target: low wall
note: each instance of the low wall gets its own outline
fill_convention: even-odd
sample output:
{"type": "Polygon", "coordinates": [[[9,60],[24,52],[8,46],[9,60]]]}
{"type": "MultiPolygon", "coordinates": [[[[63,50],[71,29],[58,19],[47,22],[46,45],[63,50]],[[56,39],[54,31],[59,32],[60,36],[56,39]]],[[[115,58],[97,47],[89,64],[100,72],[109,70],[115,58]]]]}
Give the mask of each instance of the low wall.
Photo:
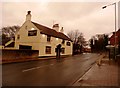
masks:
{"type": "Polygon", "coordinates": [[[1,52],[2,50],[2,55],[1,53],[2,56],[1,55],[0,57],[2,57],[2,60],[3,63],[12,62],[24,61],[33,59],[34,58],[38,57],[39,53],[39,51],[37,50],[21,50],[11,49],[13,50],[9,49],[2,49],[1,52]]]}

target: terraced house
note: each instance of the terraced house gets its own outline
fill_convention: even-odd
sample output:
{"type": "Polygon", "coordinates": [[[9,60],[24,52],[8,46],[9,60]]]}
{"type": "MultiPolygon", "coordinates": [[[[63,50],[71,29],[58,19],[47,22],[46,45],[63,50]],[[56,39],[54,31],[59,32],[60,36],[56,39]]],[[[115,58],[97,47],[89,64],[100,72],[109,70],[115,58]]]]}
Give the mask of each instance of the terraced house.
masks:
{"type": "Polygon", "coordinates": [[[56,54],[55,49],[58,44],[61,44],[62,46],[62,50],[61,54],[64,55],[72,55],[72,49],[73,45],[71,39],[62,32],[64,32],[63,27],[59,28],[59,24],[54,24],[52,28],[47,27],[37,23],[31,21],[31,11],[28,11],[28,12],[26,16],[26,20],[22,26],[21,26],[20,30],[16,33],[15,38],[15,48],[18,49],[24,49],[39,50],[39,56],[55,56],[56,54]]]}

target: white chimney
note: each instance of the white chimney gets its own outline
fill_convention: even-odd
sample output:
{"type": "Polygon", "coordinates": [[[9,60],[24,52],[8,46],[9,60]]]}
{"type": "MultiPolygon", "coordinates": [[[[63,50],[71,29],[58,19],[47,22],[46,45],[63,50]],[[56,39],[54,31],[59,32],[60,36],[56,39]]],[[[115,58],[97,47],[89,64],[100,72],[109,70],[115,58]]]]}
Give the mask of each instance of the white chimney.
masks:
{"type": "Polygon", "coordinates": [[[63,26],[60,31],[61,33],[65,33],[64,32],[63,26]]]}
{"type": "Polygon", "coordinates": [[[57,31],[58,33],[59,31],[59,24],[54,24],[53,27],[53,29],[57,31]]]}
{"type": "Polygon", "coordinates": [[[28,11],[27,15],[26,16],[26,21],[31,21],[31,11],[28,11]]]}

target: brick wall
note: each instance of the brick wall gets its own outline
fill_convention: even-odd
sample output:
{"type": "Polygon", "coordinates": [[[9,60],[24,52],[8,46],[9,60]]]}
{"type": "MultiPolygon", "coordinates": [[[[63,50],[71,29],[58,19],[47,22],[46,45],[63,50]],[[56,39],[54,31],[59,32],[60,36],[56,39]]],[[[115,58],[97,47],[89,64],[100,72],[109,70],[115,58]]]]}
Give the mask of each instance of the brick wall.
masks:
{"type": "Polygon", "coordinates": [[[13,49],[15,50],[6,49],[2,49],[2,55],[1,53],[2,57],[1,55],[3,64],[5,61],[5,63],[8,62],[14,62],[21,61],[32,60],[33,58],[37,58],[39,53],[39,51],[37,50],[17,50],[13,49]]]}

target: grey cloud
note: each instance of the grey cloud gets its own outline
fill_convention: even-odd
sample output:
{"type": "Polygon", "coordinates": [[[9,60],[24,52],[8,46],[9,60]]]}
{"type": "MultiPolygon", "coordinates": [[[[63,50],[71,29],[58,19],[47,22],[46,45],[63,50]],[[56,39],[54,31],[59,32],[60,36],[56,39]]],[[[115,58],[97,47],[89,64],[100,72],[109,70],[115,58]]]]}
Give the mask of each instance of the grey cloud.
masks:
{"type": "Polygon", "coordinates": [[[101,7],[110,3],[104,2],[50,2],[45,4],[45,3],[28,2],[24,2],[8,3],[6,2],[2,4],[4,5],[3,8],[3,26],[11,25],[11,26],[15,24],[22,25],[25,20],[26,12],[29,10],[33,11],[32,12],[32,21],[34,21],[47,26],[50,27],[52,27],[53,23],[53,21],[57,21],[55,22],[60,23],[61,26],[63,26],[66,33],[70,31],[71,30],[79,29],[80,31],[84,33],[85,37],[88,38],[96,33],[103,33],[109,31],[113,28],[113,20],[110,18],[114,17],[111,15],[107,15],[111,12],[109,11],[102,11],[100,12],[105,12],[103,15],[103,16],[98,15],[100,10],[101,10],[101,7]],[[108,18],[108,20],[105,19],[108,18]]]}
{"type": "Polygon", "coordinates": [[[101,8],[101,5],[102,7],[103,3],[96,3],[98,2],[94,3],[92,2],[88,3],[82,2],[83,3],[77,2],[60,2],[62,3],[58,2],[60,3],[50,3],[48,6],[48,7],[50,14],[51,14],[56,17],[60,18],[60,17],[67,20],[72,20],[76,19],[81,18],[84,16],[86,16],[95,11],[96,9],[101,8]]]}

